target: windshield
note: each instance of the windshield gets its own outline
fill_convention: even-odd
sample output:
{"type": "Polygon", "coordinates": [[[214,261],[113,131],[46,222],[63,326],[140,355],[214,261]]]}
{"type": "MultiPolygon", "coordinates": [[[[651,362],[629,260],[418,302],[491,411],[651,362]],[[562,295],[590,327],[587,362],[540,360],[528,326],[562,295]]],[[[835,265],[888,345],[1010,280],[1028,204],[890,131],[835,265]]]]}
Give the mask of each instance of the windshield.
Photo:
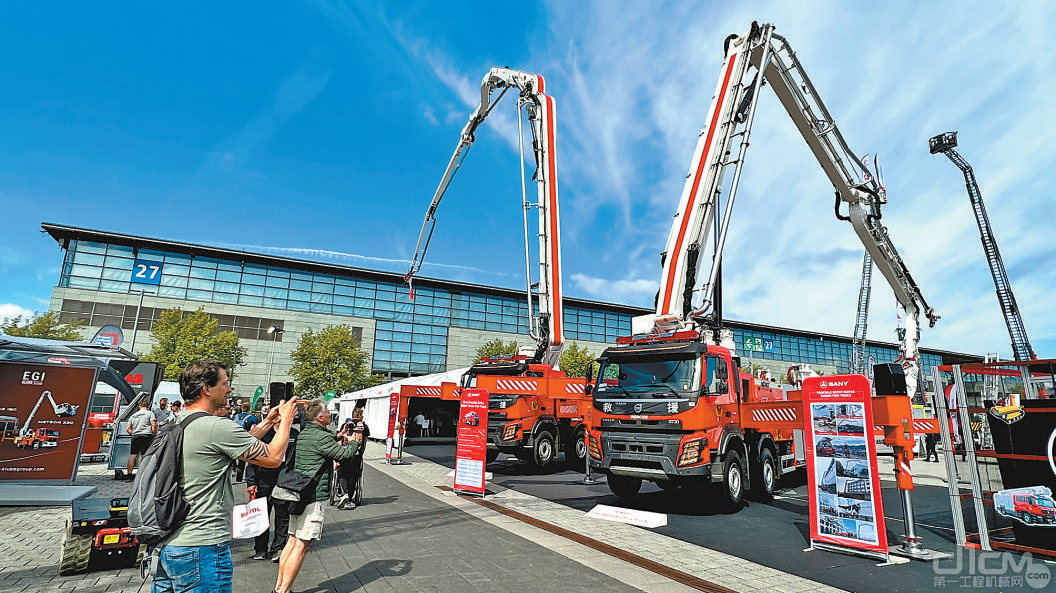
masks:
{"type": "Polygon", "coordinates": [[[1056,503],[1052,500],[1044,498],[1039,498],[1035,500],[1039,506],[1052,507],[1056,506],[1056,503]]]}
{"type": "Polygon", "coordinates": [[[677,360],[645,359],[638,361],[627,361],[619,364],[605,361],[599,372],[599,379],[596,394],[602,397],[637,397],[646,395],[657,398],[668,397],[682,398],[697,390],[700,384],[699,373],[700,361],[698,357],[677,360]]]}

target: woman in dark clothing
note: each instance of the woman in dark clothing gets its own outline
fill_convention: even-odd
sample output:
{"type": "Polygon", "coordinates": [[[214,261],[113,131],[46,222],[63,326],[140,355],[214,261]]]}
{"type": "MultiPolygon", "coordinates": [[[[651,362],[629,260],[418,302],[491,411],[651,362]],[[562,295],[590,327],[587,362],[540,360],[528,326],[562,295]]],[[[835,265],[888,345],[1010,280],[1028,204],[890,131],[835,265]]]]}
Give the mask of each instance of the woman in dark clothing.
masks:
{"type": "Polygon", "coordinates": [[[369,429],[363,421],[363,408],[355,408],[351,418],[347,420],[338,435],[342,439],[342,443],[346,443],[352,438],[353,434],[359,433],[363,435],[362,446],[353,458],[342,461],[338,468],[338,481],[341,492],[341,496],[337,500],[336,505],[339,509],[346,510],[354,509],[362,501],[362,477],[366,439],[370,436],[369,429]]]}

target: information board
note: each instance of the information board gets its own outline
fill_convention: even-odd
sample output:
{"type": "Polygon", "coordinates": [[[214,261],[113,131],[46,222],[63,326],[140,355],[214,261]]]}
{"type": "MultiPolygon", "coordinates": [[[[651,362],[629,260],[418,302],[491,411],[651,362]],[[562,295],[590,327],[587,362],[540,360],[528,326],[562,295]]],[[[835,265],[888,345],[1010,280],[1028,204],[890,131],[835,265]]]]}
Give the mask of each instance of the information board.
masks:
{"type": "Polygon", "coordinates": [[[97,369],[59,365],[40,365],[11,362],[0,362],[0,481],[27,481],[48,480],[72,481],[88,414],[88,401],[95,387],[97,369]]]}
{"type": "Polygon", "coordinates": [[[872,437],[873,425],[870,383],[864,375],[840,375],[806,378],[802,387],[805,416],[808,420],[806,427],[810,524],[810,536],[812,541],[887,557],[888,551],[875,444],[872,437]]]}
{"type": "Polygon", "coordinates": [[[392,454],[396,437],[396,430],[399,408],[399,401],[400,397],[398,392],[394,392],[390,394],[390,401],[388,417],[388,422],[386,444],[386,459],[391,462],[392,458],[392,454]]]}
{"type": "Polygon", "coordinates": [[[484,487],[487,444],[487,428],[489,393],[484,389],[474,388],[461,390],[460,408],[457,424],[456,457],[454,484],[454,490],[482,496],[486,493],[484,487]]]}

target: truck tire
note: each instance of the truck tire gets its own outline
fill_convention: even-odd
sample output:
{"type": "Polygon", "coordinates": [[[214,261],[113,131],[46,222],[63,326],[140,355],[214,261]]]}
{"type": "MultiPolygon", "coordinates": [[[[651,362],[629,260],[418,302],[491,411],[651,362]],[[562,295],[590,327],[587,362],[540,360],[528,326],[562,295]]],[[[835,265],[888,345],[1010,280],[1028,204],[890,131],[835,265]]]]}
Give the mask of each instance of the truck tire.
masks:
{"type": "Polygon", "coordinates": [[[582,427],[574,431],[569,441],[564,443],[564,450],[566,461],[573,466],[576,471],[585,471],[585,461],[587,453],[587,447],[585,443],[585,429],[582,427]]]}
{"type": "Polygon", "coordinates": [[[1029,525],[1033,523],[1033,518],[1031,514],[1027,511],[1023,511],[1022,514],[1022,519],[1025,524],[1029,525]]]}
{"type": "Polygon", "coordinates": [[[736,451],[730,450],[725,455],[725,459],[723,465],[723,480],[721,485],[722,503],[734,511],[739,510],[743,502],[743,470],[740,462],[740,458],[736,451]]]}
{"type": "Polygon", "coordinates": [[[753,464],[751,477],[752,495],[756,500],[767,501],[772,499],[775,487],[778,477],[775,460],[773,455],[769,448],[763,448],[760,454],[759,461],[753,464]]]}
{"type": "Polygon", "coordinates": [[[555,440],[553,433],[548,430],[543,430],[535,437],[532,450],[532,462],[535,467],[541,469],[550,465],[553,461],[556,455],[555,440]]]}
{"type": "Polygon", "coordinates": [[[87,569],[92,549],[93,539],[92,535],[76,535],[72,533],[72,526],[67,522],[63,537],[59,571],[59,575],[71,575],[83,572],[87,569]]]}
{"type": "Polygon", "coordinates": [[[610,474],[607,478],[608,485],[613,494],[621,498],[634,498],[639,492],[642,482],[642,478],[614,475],[610,474]]]}
{"type": "Polygon", "coordinates": [[[41,445],[42,444],[38,441],[37,441],[33,443],[33,449],[40,449],[41,445]]]}
{"type": "Polygon", "coordinates": [[[494,449],[488,449],[486,452],[486,462],[491,463],[495,461],[499,455],[499,451],[494,449]]]}

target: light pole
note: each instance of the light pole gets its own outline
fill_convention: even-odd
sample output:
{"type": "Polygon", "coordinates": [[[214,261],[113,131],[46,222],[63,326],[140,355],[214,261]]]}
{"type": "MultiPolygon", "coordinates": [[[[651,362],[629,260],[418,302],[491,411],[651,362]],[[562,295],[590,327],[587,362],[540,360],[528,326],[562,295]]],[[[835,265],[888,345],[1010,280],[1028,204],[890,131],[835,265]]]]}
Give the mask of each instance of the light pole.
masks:
{"type": "Polygon", "coordinates": [[[272,378],[272,374],[274,359],[275,342],[277,341],[277,337],[285,331],[281,326],[273,325],[268,328],[267,332],[273,336],[272,344],[269,362],[268,374],[269,390],[272,378]]]}
{"type": "MultiPolygon", "coordinates": [[[[133,328],[131,344],[130,343],[129,351],[134,353],[134,348],[136,340],[136,335],[138,331],[138,325],[141,311],[145,294],[149,291],[142,289],[131,289],[130,292],[138,292],[140,295],[139,303],[137,307],[136,315],[133,328]]],[[[151,294],[155,294],[153,291],[151,294]]]]}

